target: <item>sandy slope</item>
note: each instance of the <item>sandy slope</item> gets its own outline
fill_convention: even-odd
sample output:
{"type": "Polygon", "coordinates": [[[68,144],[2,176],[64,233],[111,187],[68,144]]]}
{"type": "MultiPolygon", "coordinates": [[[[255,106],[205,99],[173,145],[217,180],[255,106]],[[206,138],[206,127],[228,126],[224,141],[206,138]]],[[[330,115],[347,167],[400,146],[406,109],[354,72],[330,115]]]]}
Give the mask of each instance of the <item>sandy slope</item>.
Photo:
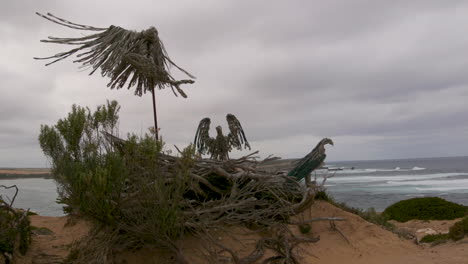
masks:
{"type": "Polygon", "coordinates": [[[324,222],[314,223],[312,230],[321,237],[320,242],[307,246],[304,250],[311,253],[317,257],[304,257],[304,263],[345,263],[349,264],[358,263],[379,263],[383,264],[410,263],[422,263],[426,264],[437,263],[455,264],[468,263],[468,245],[466,240],[456,243],[449,243],[444,245],[433,247],[425,247],[416,245],[414,242],[400,238],[396,235],[377,226],[369,223],[357,216],[343,211],[326,203],[319,202],[312,208],[313,212],[311,215],[316,217],[323,216],[334,216],[346,218],[348,220],[341,222],[336,222],[336,226],[346,237],[349,240],[349,244],[339,233],[331,230],[329,224],[324,222]]]}
{"type": "Polygon", "coordinates": [[[37,227],[44,227],[53,232],[47,232],[47,230],[37,231],[33,231],[32,239],[32,243],[26,255],[27,256],[18,256],[17,264],[28,264],[32,263],[36,264],[49,263],[61,263],[64,258],[69,254],[70,244],[86,235],[90,226],[87,222],[81,220],[79,221],[74,221],[67,217],[51,217],[35,215],[30,217],[32,226],[37,227]]]}
{"type": "MultiPolygon", "coordinates": [[[[354,264],[361,263],[398,264],[403,263],[420,264],[457,264],[468,263],[468,238],[456,243],[452,242],[434,247],[420,246],[409,240],[402,239],[394,234],[367,222],[355,215],[343,211],[324,202],[317,202],[311,209],[295,219],[309,219],[313,217],[344,217],[346,221],[335,222],[336,226],[346,238],[331,228],[329,222],[316,222],[312,224],[312,233],[306,235],[312,237],[319,235],[321,239],[318,243],[303,245],[296,252],[300,257],[301,263],[339,263],[354,264]]],[[[32,248],[26,257],[22,257],[18,263],[57,263],[67,255],[69,249],[68,245],[73,241],[85,235],[89,229],[89,225],[81,220],[74,225],[66,225],[67,217],[54,217],[32,216],[32,225],[51,229],[54,234],[37,234],[33,236],[32,248]]],[[[144,249],[137,252],[124,252],[117,255],[116,263],[176,263],[175,259],[168,255],[152,249],[144,249]]],[[[231,231],[236,234],[235,238],[229,237],[220,232],[214,234],[220,241],[228,244],[240,252],[240,255],[246,255],[253,249],[254,241],[248,239],[256,237],[245,233],[246,229],[238,228],[231,231]]],[[[190,263],[201,263],[200,256],[202,245],[198,239],[191,237],[177,243],[190,263]]],[[[424,227],[445,228],[449,223],[442,224],[439,220],[431,226],[431,222],[418,223],[412,222],[406,224],[415,230],[424,225],[424,227]]]]}

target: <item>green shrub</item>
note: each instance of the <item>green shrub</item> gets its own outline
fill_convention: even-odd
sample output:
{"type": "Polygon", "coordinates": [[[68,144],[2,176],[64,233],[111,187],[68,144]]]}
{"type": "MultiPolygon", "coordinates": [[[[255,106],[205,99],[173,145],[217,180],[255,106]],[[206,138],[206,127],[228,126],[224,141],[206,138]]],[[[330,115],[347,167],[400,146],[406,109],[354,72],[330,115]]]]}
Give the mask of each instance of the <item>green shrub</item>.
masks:
{"type": "Polygon", "coordinates": [[[311,229],[311,225],[309,224],[303,224],[298,226],[299,230],[302,234],[306,234],[310,233],[311,229]]]}
{"type": "Polygon", "coordinates": [[[8,209],[5,207],[0,207],[0,253],[6,252],[12,254],[14,250],[18,247],[21,254],[25,255],[27,251],[30,244],[30,222],[28,218],[25,213],[8,209]]]}
{"type": "Polygon", "coordinates": [[[449,230],[449,236],[451,239],[456,241],[462,239],[466,236],[468,235],[468,217],[465,217],[465,218],[458,222],[453,225],[449,230]]]}
{"type": "Polygon", "coordinates": [[[450,202],[437,197],[427,197],[425,198],[416,198],[400,201],[386,208],[384,212],[390,219],[402,222],[414,219],[423,220],[450,220],[466,216],[467,210],[465,206],[450,202]]]}
{"type": "Polygon", "coordinates": [[[317,200],[321,200],[333,203],[333,198],[330,197],[327,192],[323,191],[320,191],[315,194],[315,199],[317,200]]]}
{"type": "Polygon", "coordinates": [[[149,244],[167,246],[168,241],[179,237],[185,232],[184,225],[185,221],[180,205],[186,191],[193,180],[189,175],[189,170],[194,162],[195,149],[191,146],[183,151],[177,165],[171,168],[171,173],[176,175],[169,184],[165,172],[161,171],[158,156],[163,154],[164,143],[147,134],[140,136],[130,135],[123,141],[115,137],[118,133],[118,112],[120,107],[116,101],[109,102],[105,105],[99,106],[95,111],[74,105],[66,118],[59,120],[55,126],[42,125],[39,140],[42,150],[52,162],[52,175],[58,185],[59,193],[59,202],[63,204],[65,213],[76,213],[88,218],[119,235],[119,241],[133,247],[149,244]]]}
{"type": "Polygon", "coordinates": [[[6,210],[0,209],[0,252],[9,252],[9,253],[13,252],[14,246],[14,242],[16,239],[18,234],[18,230],[14,228],[13,227],[15,220],[15,215],[12,213],[6,210]]]}
{"type": "Polygon", "coordinates": [[[82,213],[108,225],[115,225],[114,218],[118,211],[119,199],[124,187],[126,174],[122,155],[118,153],[105,137],[105,133],[113,135],[117,134],[118,120],[118,112],[120,107],[116,101],[109,102],[105,105],[100,106],[92,113],[90,109],[73,105],[72,110],[65,119],[60,119],[55,126],[42,125],[39,137],[40,145],[45,155],[52,160],[52,175],[58,185],[59,197],[59,202],[65,204],[64,211],[68,213],[82,213]]]}
{"type": "Polygon", "coordinates": [[[432,235],[427,235],[423,237],[420,241],[422,243],[429,243],[445,241],[449,239],[449,234],[434,234],[432,235]]]}

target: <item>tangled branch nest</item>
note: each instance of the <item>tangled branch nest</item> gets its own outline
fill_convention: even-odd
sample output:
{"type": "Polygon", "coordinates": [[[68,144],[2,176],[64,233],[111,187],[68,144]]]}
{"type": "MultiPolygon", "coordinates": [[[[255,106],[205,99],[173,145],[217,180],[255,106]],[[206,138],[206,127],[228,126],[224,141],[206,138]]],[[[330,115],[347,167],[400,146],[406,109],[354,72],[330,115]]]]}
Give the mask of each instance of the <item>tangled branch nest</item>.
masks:
{"type": "MultiPolygon", "coordinates": [[[[139,180],[133,180],[127,187],[128,194],[122,203],[127,221],[119,223],[119,229],[124,230],[136,237],[141,237],[151,232],[153,227],[147,222],[148,216],[141,211],[143,201],[154,200],[149,191],[145,190],[139,182],[157,182],[163,179],[162,184],[167,188],[178,186],[181,196],[170,202],[177,203],[176,222],[181,225],[183,229],[209,240],[217,248],[211,253],[220,251],[227,252],[233,262],[246,264],[253,263],[263,257],[267,248],[277,253],[267,263],[278,261],[275,263],[298,263],[293,253],[293,249],[300,243],[311,243],[319,241],[319,237],[311,238],[294,236],[286,226],[291,225],[300,225],[305,223],[290,221],[290,217],[298,214],[310,207],[314,200],[315,194],[321,190],[321,186],[310,185],[306,186],[297,182],[293,177],[288,176],[283,172],[269,172],[261,169],[261,165],[269,159],[258,162],[256,155],[258,151],[241,158],[224,161],[201,159],[186,159],[187,153],[181,153],[181,157],[160,154],[157,160],[159,175],[152,175],[148,169],[143,167],[132,167],[134,175],[139,175],[139,180]],[[244,226],[254,232],[260,233],[268,230],[269,237],[258,240],[255,249],[248,256],[240,257],[236,252],[221,244],[214,239],[210,239],[210,230],[228,226],[244,226]],[[179,171],[186,171],[182,176],[179,171]]],[[[167,237],[156,243],[161,245],[165,244],[168,249],[178,254],[178,259],[184,260],[182,254],[171,238],[167,237]]],[[[136,153],[128,153],[134,160],[136,153]]],[[[124,243],[130,243],[132,239],[126,238],[124,243]]],[[[158,205],[160,211],[164,206],[158,205]]],[[[176,189],[171,191],[177,193],[176,189]]]]}
{"type": "MultiPolygon", "coordinates": [[[[163,154],[158,157],[158,167],[166,184],[179,184],[182,179],[185,184],[183,192],[183,200],[179,201],[185,223],[185,227],[197,229],[203,227],[227,224],[231,225],[250,224],[268,226],[277,221],[287,222],[289,217],[300,213],[310,206],[314,199],[314,196],[320,186],[305,186],[299,183],[292,177],[288,176],[283,172],[272,173],[259,169],[262,163],[255,160],[258,151],[241,158],[225,161],[201,159],[195,160],[190,164],[184,179],[178,174],[181,166],[187,166],[181,158],[163,154]]],[[[137,175],[148,175],[148,171],[143,168],[135,168],[137,175]]],[[[138,195],[139,189],[132,190],[131,184],[128,190],[131,194],[138,195]]]]}

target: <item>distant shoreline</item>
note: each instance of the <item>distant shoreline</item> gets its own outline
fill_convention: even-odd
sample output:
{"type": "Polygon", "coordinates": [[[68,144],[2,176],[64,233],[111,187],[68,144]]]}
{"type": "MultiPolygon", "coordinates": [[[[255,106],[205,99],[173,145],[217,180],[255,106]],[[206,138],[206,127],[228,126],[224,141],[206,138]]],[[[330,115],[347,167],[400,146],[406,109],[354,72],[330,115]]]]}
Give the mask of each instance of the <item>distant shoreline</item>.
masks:
{"type": "Polygon", "coordinates": [[[29,178],[52,178],[52,176],[49,169],[37,169],[31,168],[27,169],[13,168],[0,168],[0,180],[12,179],[29,178]]]}
{"type": "Polygon", "coordinates": [[[52,175],[50,173],[38,174],[39,173],[33,174],[8,174],[0,173],[0,181],[3,180],[19,179],[24,178],[41,178],[48,179],[52,178],[52,175]]]}

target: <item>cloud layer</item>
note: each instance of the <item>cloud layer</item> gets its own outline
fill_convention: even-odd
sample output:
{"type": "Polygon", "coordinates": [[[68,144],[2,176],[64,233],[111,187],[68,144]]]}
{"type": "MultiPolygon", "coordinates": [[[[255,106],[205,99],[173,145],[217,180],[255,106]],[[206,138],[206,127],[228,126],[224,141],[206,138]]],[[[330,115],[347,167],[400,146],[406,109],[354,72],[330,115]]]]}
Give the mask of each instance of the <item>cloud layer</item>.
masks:
{"type": "Polygon", "coordinates": [[[328,149],[329,160],[347,160],[468,155],[468,13],[468,4],[464,1],[377,1],[366,0],[349,2],[338,1],[204,1],[202,5],[195,1],[56,1],[52,0],[40,1],[26,0],[19,2],[7,1],[0,11],[0,72],[1,85],[0,108],[0,167],[47,167],[47,161],[41,153],[37,140],[40,124],[52,124],[67,113],[73,103],[93,107],[110,99],[117,99],[122,106],[120,127],[123,131],[140,133],[152,125],[151,96],[136,97],[128,90],[112,91],[106,88],[107,80],[98,75],[90,77],[69,60],[47,67],[31,58],[54,54],[67,48],[38,42],[48,36],[79,36],[80,32],[60,27],[37,16],[33,12],[49,12],[75,22],[101,27],[115,24],[129,29],[140,30],[153,26],[157,27],[172,60],[198,77],[196,83],[185,88],[189,99],[175,98],[169,89],[157,92],[159,120],[162,136],[169,145],[185,146],[192,141],[199,120],[206,116],[212,118],[212,124],[226,126],[225,115],[232,112],[239,118],[254,149],[260,149],[262,156],[273,154],[286,158],[304,156],[323,136],[335,140],[335,147],[328,149]]]}

